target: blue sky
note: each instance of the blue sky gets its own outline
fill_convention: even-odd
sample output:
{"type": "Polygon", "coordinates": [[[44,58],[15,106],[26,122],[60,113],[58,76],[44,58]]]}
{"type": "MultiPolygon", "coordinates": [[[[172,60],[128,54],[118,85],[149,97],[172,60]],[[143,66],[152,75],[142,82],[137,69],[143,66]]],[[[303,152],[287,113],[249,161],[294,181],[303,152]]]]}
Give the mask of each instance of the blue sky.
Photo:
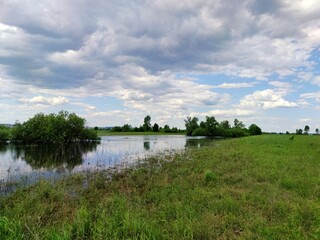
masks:
{"type": "Polygon", "coordinates": [[[267,1],[249,0],[238,1],[228,0],[194,0],[190,1],[148,0],[116,1],[90,0],[58,0],[54,1],[44,0],[0,1],[0,123],[24,122],[38,112],[50,113],[66,110],[86,118],[89,126],[110,126],[128,123],[139,127],[146,115],[150,115],[153,123],[183,128],[186,116],[196,116],[203,120],[207,116],[214,116],[218,121],[239,119],[248,126],[255,122],[265,131],[294,131],[308,124],[312,132],[320,126],[320,50],[320,6],[316,0],[271,0],[267,1]]]}

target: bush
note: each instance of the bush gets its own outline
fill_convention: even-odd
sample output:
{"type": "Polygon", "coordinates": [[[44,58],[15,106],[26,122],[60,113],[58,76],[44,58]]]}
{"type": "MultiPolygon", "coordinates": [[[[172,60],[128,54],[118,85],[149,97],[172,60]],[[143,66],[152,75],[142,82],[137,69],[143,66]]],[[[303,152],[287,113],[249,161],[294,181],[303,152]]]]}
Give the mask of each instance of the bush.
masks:
{"type": "Polygon", "coordinates": [[[192,136],[206,136],[207,134],[206,129],[199,127],[200,128],[196,128],[192,133],[192,136]]]}
{"type": "Polygon", "coordinates": [[[261,128],[259,127],[255,124],[251,124],[249,127],[248,132],[249,130],[250,135],[261,135],[262,133],[261,128]]]}
{"type": "Polygon", "coordinates": [[[211,171],[206,171],[205,174],[205,181],[208,182],[212,182],[217,180],[217,176],[211,171]]]}

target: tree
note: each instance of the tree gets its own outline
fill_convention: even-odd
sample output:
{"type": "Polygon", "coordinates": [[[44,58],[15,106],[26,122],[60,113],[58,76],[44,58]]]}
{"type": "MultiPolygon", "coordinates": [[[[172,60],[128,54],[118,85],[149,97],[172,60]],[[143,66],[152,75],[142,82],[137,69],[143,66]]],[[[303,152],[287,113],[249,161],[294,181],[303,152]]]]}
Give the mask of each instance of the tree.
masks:
{"type": "Polygon", "coordinates": [[[234,128],[240,129],[245,128],[245,126],[242,121],[240,121],[237,119],[235,119],[234,122],[234,128]]]}
{"type": "Polygon", "coordinates": [[[303,134],[303,130],[301,129],[296,129],[296,135],[302,135],[303,134]]]}
{"type": "Polygon", "coordinates": [[[171,133],[171,131],[170,126],[166,124],[163,129],[164,132],[167,133],[171,133]]]}
{"type": "Polygon", "coordinates": [[[153,131],[155,132],[159,132],[159,126],[156,122],[153,126],[153,131]]]}
{"type": "Polygon", "coordinates": [[[186,133],[186,135],[191,136],[193,131],[199,127],[198,122],[199,119],[196,117],[191,118],[191,116],[190,118],[188,115],[187,120],[183,120],[185,121],[186,133]]]}
{"type": "Polygon", "coordinates": [[[228,120],[225,120],[220,123],[220,127],[221,127],[228,130],[229,129],[231,128],[228,120]]]}
{"type": "Polygon", "coordinates": [[[316,134],[319,134],[319,129],[318,128],[315,130],[316,134]]]}
{"type": "Polygon", "coordinates": [[[92,129],[88,129],[85,125],[86,122],[84,118],[79,117],[74,113],[69,113],[65,111],[61,111],[57,114],[52,114],[46,115],[42,113],[37,114],[32,118],[22,124],[18,123],[15,124],[12,130],[12,140],[24,143],[67,143],[79,141],[94,140],[98,140],[97,132],[92,129]]]}
{"type": "Polygon", "coordinates": [[[304,128],[304,129],[305,134],[309,134],[308,133],[310,129],[310,128],[307,124],[304,128]]]}
{"type": "Polygon", "coordinates": [[[144,119],[144,123],[143,126],[146,132],[147,131],[151,130],[151,118],[148,114],[144,119]]]}
{"type": "Polygon", "coordinates": [[[219,125],[214,116],[208,117],[210,116],[206,116],[206,129],[209,136],[214,136],[215,134],[216,129],[218,125],[219,125]]]}
{"type": "Polygon", "coordinates": [[[9,140],[10,138],[10,129],[8,127],[0,125],[0,142],[4,142],[9,140]]]}
{"type": "Polygon", "coordinates": [[[259,127],[255,124],[251,124],[249,127],[248,132],[249,130],[250,135],[261,135],[262,133],[262,131],[260,127],[259,127]]]}
{"type": "Polygon", "coordinates": [[[132,130],[132,126],[128,124],[124,124],[122,127],[122,132],[130,132],[132,130]]]}

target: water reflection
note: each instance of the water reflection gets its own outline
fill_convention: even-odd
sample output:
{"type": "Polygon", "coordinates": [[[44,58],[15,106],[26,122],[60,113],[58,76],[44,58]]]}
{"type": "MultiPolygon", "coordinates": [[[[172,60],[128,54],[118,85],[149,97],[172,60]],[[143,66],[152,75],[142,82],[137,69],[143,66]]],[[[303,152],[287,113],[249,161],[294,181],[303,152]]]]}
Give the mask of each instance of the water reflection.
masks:
{"type": "Polygon", "coordinates": [[[33,146],[22,146],[10,144],[0,144],[0,188],[2,183],[25,176],[32,181],[36,181],[40,178],[50,178],[74,172],[104,169],[127,163],[133,163],[140,159],[146,159],[148,156],[170,154],[188,147],[200,147],[208,145],[212,140],[204,138],[193,138],[182,136],[165,136],[114,136],[102,137],[101,144],[91,143],[79,144],[72,144],[68,146],[55,145],[33,146]]]}
{"type": "Polygon", "coordinates": [[[145,141],[143,144],[145,150],[148,150],[146,151],[150,150],[150,142],[149,141],[145,141]]]}
{"type": "Polygon", "coordinates": [[[56,168],[62,166],[66,168],[71,170],[76,166],[82,164],[82,157],[84,153],[95,151],[98,143],[73,143],[75,144],[63,145],[47,145],[30,147],[18,146],[13,146],[14,149],[11,149],[11,151],[16,153],[15,159],[19,159],[19,158],[23,160],[34,169],[46,168],[49,169],[56,168]]]}

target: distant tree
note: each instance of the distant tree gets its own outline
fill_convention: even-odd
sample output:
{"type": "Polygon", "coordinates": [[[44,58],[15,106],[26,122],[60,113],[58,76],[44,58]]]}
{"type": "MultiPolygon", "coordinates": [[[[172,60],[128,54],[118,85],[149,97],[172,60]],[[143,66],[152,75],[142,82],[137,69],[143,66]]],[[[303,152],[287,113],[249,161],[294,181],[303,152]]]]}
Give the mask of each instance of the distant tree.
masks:
{"type": "Polygon", "coordinates": [[[145,130],[146,131],[150,131],[151,129],[151,118],[148,114],[144,119],[144,122],[143,126],[145,130]]]}
{"type": "Polygon", "coordinates": [[[99,127],[97,126],[95,126],[94,129],[94,130],[98,131],[96,130],[99,130],[99,127]]]}
{"type": "Polygon", "coordinates": [[[199,127],[198,122],[199,119],[196,117],[190,118],[192,117],[187,117],[187,120],[183,120],[185,121],[186,133],[186,135],[191,136],[193,131],[199,127]]]}
{"type": "Polygon", "coordinates": [[[245,128],[245,124],[242,123],[244,122],[237,120],[239,119],[235,119],[234,122],[234,126],[232,127],[239,129],[245,128]]]}
{"type": "Polygon", "coordinates": [[[131,132],[132,130],[132,126],[128,124],[124,124],[122,127],[122,132],[131,132]]]}
{"type": "Polygon", "coordinates": [[[111,132],[122,132],[122,127],[120,126],[114,126],[111,130],[111,132]]]}
{"type": "Polygon", "coordinates": [[[249,127],[248,132],[249,130],[250,135],[261,135],[262,133],[262,131],[260,127],[259,127],[255,124],[251,124],[249,127]]]}
{"type": "Polygon", "coordinates": [[[172,133],[178,133],[180,131],[176,128],[178,127],[172,127],[171,130],[172,133]]]}
{"type": "Polygon", "coordinates": [[[206,123],[203,121],[201,121],[200,124],[200,128],[204,128],[205,130],[206,126],[206,123]]]}
{"type": "Polygon", "coordinates": [[[289,135],[291,133],[288,131],[286,131],[286,135],[289,135]]]}
{"type": "Polygon", "coordinates": [[[215,134],[217,127],[219,124],[216,120],[214,116],[208,117],[210,116],[206,116],[206,130],[208,135],[211,136],[215,136],[215,134]]]}
{"type": "Polygon", "coordinates": [[[305,134],[309,134],[308,133],[310,129],[310,128],[307,124],[304,128],[304,129],[305,134]]]}
{"type": "Polygon", "coordinates": [[[302,135],[303,134],[303,130],[301,129],[296,129],[296,135],[302,135]]]}
{"type": "Polygon", "coordinates": [[[156,122],[153,126],[153,131],[155,132],[159,132],[159,126],[156,122]]]}
{"type": "Polygon", "coordinates": [[[220,123],[220,127],[224,128],[225,129],[230,129],[231,127],[228,120],[225,120],[220,123]]]}
{"type": "Polygon", "coordinates": [[[163,131],[166,133],[171,133],[172,132],[169,125],[166,124],[163,128],[163,131]]]}
{"type": "Polygon", "coordinates": [[[315,130],[316,134],[319,134],[319,129],[318,128],[315,130]]]}

